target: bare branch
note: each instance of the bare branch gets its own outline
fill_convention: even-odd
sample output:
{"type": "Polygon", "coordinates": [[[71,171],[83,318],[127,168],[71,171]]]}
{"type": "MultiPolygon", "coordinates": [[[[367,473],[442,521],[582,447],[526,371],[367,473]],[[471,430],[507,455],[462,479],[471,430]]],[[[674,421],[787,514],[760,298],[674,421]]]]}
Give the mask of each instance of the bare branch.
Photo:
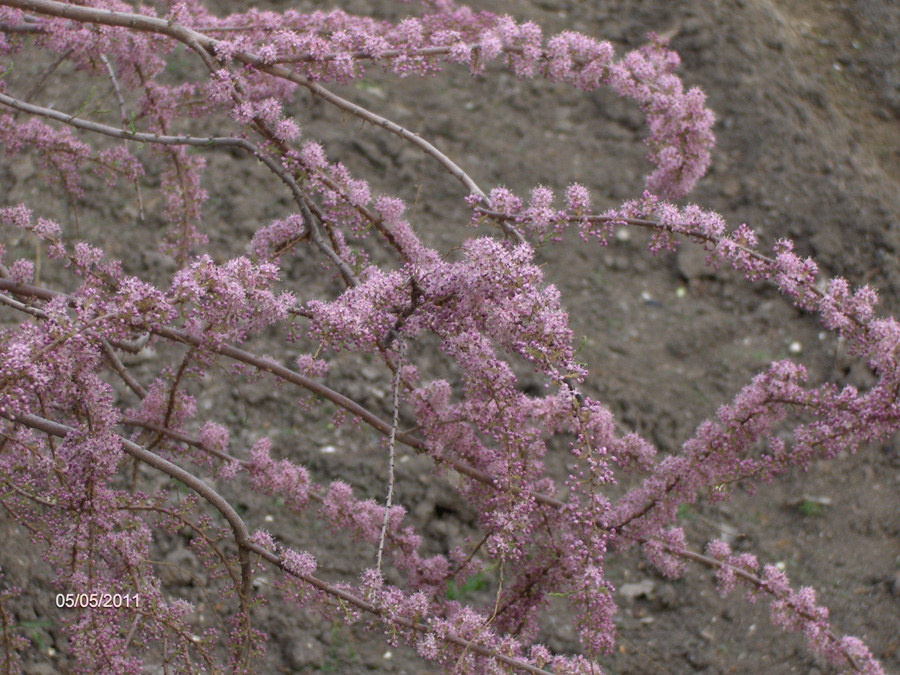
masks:
{"type": "Polygon", "coordinates": [[[144,398],[147,394],[147,390],[130,374],[108,341],[104,339],[101,343],[101,347],[105,354],[110,365],[116,373],[118,373],[127,386],[140,398],[144,398]]]}
{"type": "Polygon", "coordinates": [[[399,394],[402,359],[404,350],[402,340],[400,346],[400,352],[393,377],[392,393],[393,418],[389,436],[388,457],[388,487],[383,522],[378,544],[376,569],[381,575],[383,550],[388,528],[394,488],[394,472],[395,444],[399,422],[399,394]]]}

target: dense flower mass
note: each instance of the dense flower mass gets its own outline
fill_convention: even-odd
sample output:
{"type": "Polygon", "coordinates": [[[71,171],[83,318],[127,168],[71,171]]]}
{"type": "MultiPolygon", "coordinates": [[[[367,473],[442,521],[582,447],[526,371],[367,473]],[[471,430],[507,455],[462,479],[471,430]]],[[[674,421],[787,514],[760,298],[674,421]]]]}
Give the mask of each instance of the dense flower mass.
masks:
{"type": "MultiPolygon", "coordinates": [[[[701,90],[686,89],[676,73],[680,59],[659,37],[619,58],[611,43],[570,31],[547,37],[535,24],[434,0],[417,16],[389,22],[342,11],[250,11],[219,18],[197,0],[169,3],[164,12],[115,0],[0,0],[0,141],[7,155],[28,153],[72,205],[82,198],[87,175],[95,174],[108,189],[134,189],[161,231],[156,276],[138,279],[111,252],[129,246],[117,222],[105,247],[79,239],[78,229],[41,215],[42,204],[0,204],[0,229],[26,238],[56,264],[66,292],[41,286],[38,261],[14,244],[0,245],[0,301],[20,322],[0,332],[0,477],[5,511],[30,531],[66,593],[140,596],[141,607],[82,606],[62,616],[74,673],[257,672],[266,638],[254,624],[265,587],[348,625],[365,616],[382,626],[389,644],[405,641],[424,659],[467,675],[514,672],[593,675],[616,644],[616,589],[605,573],[610,556],[635,544],[664,575],[679,576],[690,561],[712,567],[723,594],[741,584],[770,602],[772,622],[788,631],[803,631],[810,649],[847,671],[875,675],[883,670],[860,639],[835,634],[812,588],[794,589],[780,570],[717,540],[696,554],[675,522],[679,507],[738,482],[750,488],[779,474],[886,437],[900,427],[900,322],[875,316],[876,293],[838,278],[818,285],[818,267],[782,239],[765,255],[747,224],[731,230],[720,214],[678,203],[707,171],[714,121],[701,90]],[[617,226],[650,228],[652,255],[687,242],[705,247],[710,265],[729,264],[750,280],[770,280],[795,306],[818,314],[877,374],[870,390],[809,384],[804,367],[787,360],[773,362],[670,455],[638,434],[621,432],[605,404],[579,392],[588,369],[579,362],[561,292],[546,280],[535,250],[560,240],[573,223],[585,241],[606,245],[617,226]],[[646,117],[651,172],[642,197],[601,213],[585,185],[536,186],[524,198],[501,186],[485,191],[453,161],[420,136],[332,92],[327,86],[357,80],[372,64],[402,78],[458,67],[487,78],[495,60],[521,78],[541,77],[588,92],[604,85],[637,104],[646,117]],[[431,248],[414,232],[403,200],[378,193],[304,133],[288,105],[299,88],[416,146],[467,189],[459,203],[472,211],[472,224],[496,224],[503,236],[475,236],[448,253],[431,248]],[[387,500],[364,497],[344,479],[318,484],[313,469],[283,456],[276,440],[201,402],[199,394],[224,372],[229,382],[268,379],[310,394],[299,404],[339,410],[329,433],[347,416],[383,437],[390,468],[387,500]],[[209,196],[204,152],[218,148],[252,156],[291,206],[256,229],[229,259],[208,245],[213,232],[202,213],[209,196]],[[433,556],[393,496],[395,455],[403,446],[428,457],[474,512],[483,540],[433,556]],[[217,490],[222,485],[255,493],[330,532],[377,550],[377,561],[338,583],[324,580],[329,561],[247,527],[242,512],[217,490]],[[12,58],[34,54],[71,68],[116,93],[120,125],[52,109],[10,79],[12,58]],[[199,610],[169,592],[152,554],[155,537],[184,537],[217,596],[212,603],[227,618],[204,626],[199,610]],[[336,353],[348,349],[389,370],[391,421],[324,384],[336,353]],[[581,653],[557,656],[538,642],[544,612],[553,597],[565,600],[581,653]],[[342,290],[312,297],[295,283],[288,262],[311,251],[342,290]],[[491,569],[502,579],[491,607],[476,607],[446,590],[491,569]],[[569,440],[567,475],[555,479],[544,463],[553,438],[569,440]],[[285,335],[285,354],[261,357],[245,348],[253,335],[285,335]],[[429,380],[417,360],[429,349],[450,374],[429,380]],[[639,477],[631,490],[613,489],[624,470],[639,477]],[[132,368],[150,351],[162,365],[156,370],[132,368]],[[516,375],[526,368],[543,385],[533,392],[516,375]],[[198,126],[217,135],[190,136],[198,126]]],[[[28,643],[10,631],[10,605],[22,589],[0,587],[0,648],[12,673],[28,643]]],[[[307,444],[324,432],[311,423],[296,433],[307,444]]]]}

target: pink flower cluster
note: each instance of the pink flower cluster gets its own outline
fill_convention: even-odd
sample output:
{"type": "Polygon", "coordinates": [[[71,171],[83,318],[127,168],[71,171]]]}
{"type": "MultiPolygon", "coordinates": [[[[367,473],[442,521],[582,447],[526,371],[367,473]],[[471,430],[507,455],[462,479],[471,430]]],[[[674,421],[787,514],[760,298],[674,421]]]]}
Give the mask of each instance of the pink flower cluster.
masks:
{"type": "Polygon", "coordinates": [[[30,118],[18,124],[12,114],[0,115],[0,140],[7,155],[18,154],[31,147],[38,151],[41,167],[50,172],[48,178],[52,183],[58,176],[65,191],[74,198],[82,196],[83,192],[80,184],[79,169],[92,154],[92,148],[76,138],[68,127],[53,128],[38,119],[30,118]]]}
{"type": "Polygon", "coordinates": [[[271,289],[279,274],[277,266],[267,262],[257,266],[244,257],[235,258],[222,265],[216,265],[210,256],[204,255],[176,274],[169,294],[173,304],[180,306],[184,319],[183,327],[188,334],[217,342],[242,341],[247,334],[257,332],[270,325],[284,321],[296,301],[292,293],[284,292],[276,295],[271,289]]]}
{"type": "Polygon", "coordinates": [[[250,250],[261,260],[270,260],[277,263],[279,258],[295,246],[304,231],[302,215],[296,214],[275,221],[257,231],[250,242],[250,250]]]}

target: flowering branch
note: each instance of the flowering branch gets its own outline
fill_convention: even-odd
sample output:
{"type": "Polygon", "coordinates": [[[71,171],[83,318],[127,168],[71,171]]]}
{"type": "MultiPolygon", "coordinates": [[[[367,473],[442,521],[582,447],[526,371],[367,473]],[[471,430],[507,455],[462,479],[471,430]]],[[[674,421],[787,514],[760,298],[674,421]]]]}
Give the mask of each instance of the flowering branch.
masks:
{"type": "MultiPolygon", "coordinates": [[[[834,634],[809,590],[794,591],[775,571],[714,544],[706,556],[689,550],[675,522],[677,506],[708,492],[723,500],[731,483],[754,485],[796,466],[885,437],[900,428],[900,322],[874,316],[875,292],[836,279],[819,289],[815,262],[801,259],[786,240],[764,254],[747,224],[730,231],[722,217],[697,207],[671,204],[689,192],[710,163],[713,117],[700,90],[686,88],[675,74],[679,59],[659,37],[617,59],[611,44],[569,31],[545,39],[537,26],[435,0],[423,16],[391,23],[335,12],[254,12],[217,19],[196,2],[174,4],[164,17],[114,1],[0,0],[0,25],[18,27],[0,34],[0,57],[31,47],[58,55],[31,90],[36,93],[64,61],[111,84],[122,127],[58,111],[12,94],[13,81],[0,80],[0,136],[10,154],[34,152],[76,205],[85,167],[92,165],[110,190],[121,177],[139,188],[149,167],[158,174],[169,231],[160,247],[177,265],[165,284],[131,276],[98,246],[63,235],[63,227],[21,206],[0,206],[0,226],[26,232],[78,282],[67,294],[41,286],[32,260],[0,261],[0,303],[19,314],[20,324],[0,334],[0,480],[10,488],[1,505],[43,544],[62,586],[90,594],[117,584],[147,592],[153,603],[130,617],[76,611],[66,625],[78,669],[140,673],[139,648],[154,642],[177,672],[196,672],[194,657],[217,673],[219,637],[212,629],[194,639],[188,602],[167,599],[149,553],[154,528],[173,533],[189,527],[193,547],[233,614],[226,625],[231,673],[250,674],[266,638],[255,626],[254,555],[283,571],[274,583],[289,602],[306,603],[349,624],[363,612],[383,624],[389,643],[403,639],[424,658],[467,675],[503,671],[581,675],[597,672],[596,656],[614,651],[616,595],[605,571],[610,555],[636,542],[665,574],[679,574],[686,560],[715,568],[724,588],[736,577],[772,599],[773,620],[784,629],[804,629],[811,650],[862,674],[882,672],[862,642],[834,634]],[[581,393],[588,368],[578,360],[560,290],[546,281],[534,247],[559,240],[568,226],[604,246],[620,224],[651,230],[650,252],[675,249],[680,236],[706,248],[710,264],[728,263],[749,280],[770,279],[797,307],[816,314],[874,368],[878,382],[866,392],[829,385],[807,387],[805,369],[788,361],[774,362],[672,454],[662,458],[645,438],[623,432],[603,403],[581,393]],[[655,165],[643,197],[606,212],[594,212],[586,187],[570,185],[560,210],[549,187],[535,187],[527,204],[504,187],[485,191],[455,162],[418,134],[333,92],[326,84],[350,82],[374,62],[398,76],[435,74],[445,64],[457,64],[482,77],[496,58],[518,77],[542,77],[586,91],[605,85],[637,103],[647,119],[649,160],[655,165]],[[229,431],[214,418],[198,419],[194,385],[213,377],[223,356],[239,378],[271,375],[337,407],[387,438],[386,503],[359,498],[345,481],[316,486],[309,469],[288,459],[275,459],[270,439],[258,438],[245,458],[229,448],[229,431]],[[297,87],[419,148],[464,186],[475,224],[498,224],[507,237],[473,237],[448,254],[421,241],[397,198],[377,194],[314,141],[298,142],[300,127],[284,108],[297,87]],[[203,233],[204,171],[203,148],[234,148],[252,155],[291,193],[292,211],[259,228],[241,256],[214,258],[203,233]],[[352,584],[320,580],[314,554],[285,547],[264,531],[251,533],[239,514],[208,481],[213,477],[283,503],[374,549],[376,562],[352,584]],[[395,497],[394,459],[400,444],[429,457],[477,515],[480,543],[429,558],[395,497]],[[390,371],[391,422],[325,383],[331,354],[353,350],[390,371]],[[281,262],[303,243],[317,249],[344,286],[331,297],[299,284],[304,299],[282,290],[281,262]],[[581,654],[555,655],[538,643],[541,613],[551,597],[565,597],[581,654]],[[499,589],[486,611],[446,597],[446,585],[491,566],[501,569],[499,589]],[[160,370],[141,383],[117,354],[160,343],[184,346],[164,355],[160,370]],[[254,335],[274,339],[273,328],[284,328],[292,345],[306,345],[290,368],[280,356],[262,357],[244,344],[254,335]],[[201,79],[172,84],[167,58],[177,44],[202,63],[201,79]],[[553,438],[571,439],[565,478],[557,483],[544,463],[553,438]],[[524,393],[516,370],[525,363],[547,388],[541,395],[524,393]],[[609,495],[621,471],[638,472],[642,481],[613,500],[609,495]],[[163,488],[145,495],[136,463],[164,477],[163,488]],[[220,136],[177,132],[211,122],[234,128],[220,136]],[[113,149],[96,149],[74,132],[120,140],[113,149]],[[417,367],[418,352],[430,348],[441,354],[424,374],[417,367]],[[129,490],[119,472],[123,453],[135,462],[129,490]],[[400,402],[415,419],[409,431],[400,430],[400,402]],[[174,480],[192,490],[184,500],[170,492],[174,480]],[[146,131],[135,130],[126,112],[132,106],[146,131]]],[[[8,632],[5,606],[0,604],[4,649],[18,649],[8,632]]]]}
{"type": "MultiPolygon", "coordinates": [[[[280,556],[254,542],[242,519],[226,500],[201,480],[157,455],[126,439],[119,438],[124,451],[144,463],[182,482],[196,492],[221,513],[233,529],[235,540],[240,550],[242,577],[241,601],[244,606],[250,593],[251,574],[248,552],[252,552],[315,588],[372,614],[381,615],[382,610],[350,593],[308,574],[303,574],[289,564],[289,556],[280,556]]],[[[523,672],[533,673],[537,675],[549,675],[548,671],[537,668],[526,662],[503,655],[480,645],[453,635],[446,635],[443,639],[463,649],[495,660],[523,672]]],[[[0,411],[0,415],[14,422],[59,438],[64,438],[79,433],[76,429],[32,415],[11,415],[0,411]]],[[[390,621],[415,632],[430,632],[427,625],[393,616],[390,621]]]]}
{"type": "MultiPolygon", "coordinates": [[[[53,0],[4,0],[3,4],[46,15],[166,35],[171,37],[199,52],[204,51],[213,54],[217,51],[218,41],[179,24],[143,15],[64,4],[53,0]]],[[[469,192],[483,198],[485,194],[465,172],[429,142],[399,125],[360,106],[337,96],[318,83],[298,75],[286,68],[268,64],[253,52],[239,51],[233,55],[236,60],[257,68],[261,71],[290,81],[305,87],[313,94],[343,110],[377,126],[385,129],[418,147],[434,159],[466,187],[469,192]]]]}

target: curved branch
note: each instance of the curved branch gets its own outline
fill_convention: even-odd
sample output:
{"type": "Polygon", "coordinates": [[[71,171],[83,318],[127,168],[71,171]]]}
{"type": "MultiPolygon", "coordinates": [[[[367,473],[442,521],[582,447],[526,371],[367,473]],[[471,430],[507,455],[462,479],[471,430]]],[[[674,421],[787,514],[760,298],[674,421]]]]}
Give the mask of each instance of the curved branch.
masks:
{"type": "Polygon", "coordinates": [[[0,103],[22,112],[55,120],[82,130],[98,133],[115,138],[142,143],[152,143],[164,145],[185,145],[199,147],[239,147],[255,154],[259,152],[257,147],[244,139],[228,137],[197,137],[186,135],[176,136],[132,131],[78,118],[77,116],[25,102],[0,92],[0,103]]]}
{"type": "MultiPolygon", "coordinates": [[[[319,590],[338,598],[359,609],[379,617],[389,619],[376,606],[344,590],[336,587],[311,575],[299,575],[287,568],[281,557],[258,545],[250,542],[248,549],[279,568],[286,573],[307,583],[319,590]]],[[[508,657],[452,634],[446,634],[441,639],[456,646],[485,657],[491,658],[518,670],[536,675],[553,675],[549,672],[517,659],[508,657]]],[[[427,635],[431,630],[428,625],[393,616],[389,617],[390,623],[427,635]]]]}
{"type": "Polygon", "coordinates": [[[252,465],[248,461],[239,459],[233,456],[202,444],[199,439],[154,423],[147,422],[131,417],[122,417],[121,424],[128,426],[140,427],[167,437],[179,442],[202,450],[226,462],[235,462],[246,468],[252,465]]]}
{"type": "MultiPolygon", "coordinates": [[[[568,223],[579,223],[586,222],[600,224],[617,223],[692,237],[697,240],[718,245],[725,237],[717,237],[698,230],[681,230],[669,225],[651,219],[623,218],[611,216],[593,215],[566,215],[563,220],[568,223]]],[[[528,218],[508,214],[476,206],[475,211],[484,216],[501,223],[515,222],[527,222],[528,218]]],[[[735,243],[734,248],[759,261],[771,265],[775,265],[776,261],[770,257],[764,255],[753,249],[735,243]]]]}

